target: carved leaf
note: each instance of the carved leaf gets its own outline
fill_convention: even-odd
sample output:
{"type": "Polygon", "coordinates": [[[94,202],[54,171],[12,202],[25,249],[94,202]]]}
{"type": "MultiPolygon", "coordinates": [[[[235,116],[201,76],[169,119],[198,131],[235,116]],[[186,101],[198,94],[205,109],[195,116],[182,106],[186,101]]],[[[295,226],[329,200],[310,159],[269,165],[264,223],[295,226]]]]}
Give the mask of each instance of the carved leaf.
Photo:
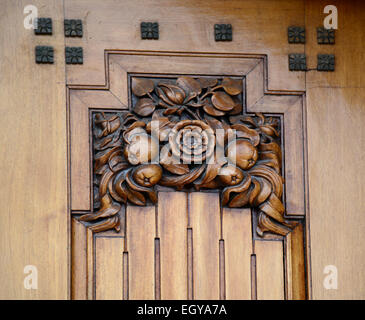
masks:
{"type": "Polygon", "coordinates": [[[225,115],[225,113],[221,111],[220,111],[215,108],[208,102],[206,102],[203,108],[206,113],[212,116],[221,116],[225,115]]]}
{"type": "Polygon", "coordinates": [[[237,115],[242,113],[242,104],[240,100],[236,97],[233,97],[233,100],[235,104],[234,108],[229,112],[229,115],[237,115]]]}
{"type": "Polygon", "coordinates": [[[133,94],[139,97],[146,95],[147,93],[151,93],[154,89],[154,82],[150,79],[137,78],[133,78],[132,83],[132,90],[133,94]]]}
{"type": "Polygon", "coordinates": [[[234,124],[236,125],[232,125],[231,128],[237,130],[237,137],[242,138],[246,138],[250,139],[253,145],[256,146],[259,144],[260,140],[260,136],[258,132],[256,130],[248,128],[248,127],[242,124],[234,124]]]}
{"type": "Polygon", "coordinates": [[[146,200],[142,193],[141,193],[130,188],[127,187],[125,188],[128,200],[133,203],[137,205],[143,206],[146,204],[146,200]]]}
{"type": "Polygon", "coordinates": [[[153,100],[149,98],[143,98],[138,100],[133,110],[136,113],[141,116],[148,116],[153,113],[154,109],[155,111],[155,106],[153,100]]]}
{"type": "Polygon", "coordinates": [[[214,92],[211,98],[212,104],[219,110],[224,111],[228,111],[232,110],[235,106],[235,104],[232,98],[227,94],[225,92],[217,91],[218,92],[214,92]]]}
{"type": "Polygon", "coordinates": [[[198,78],[197,80],[200,84],[201,88],[205,88],[203,89],[210,87],[214,87],[218,82],[219,81],[215,78],[198,78]]]}
{"type": "Polygon", "coordinates": [[[174,174],[181,175],[187,174],[189,172],[189,168],[187,164],[163,164],[162,162],[162,166],[168,171],[174,174]]]}
{"type": "Polygon", "coordinates": [[[225,188],[224,189],[222,193],[222,204],[223,206],[227,204],[230,206],[229,202],[230,194],[233,192],[240,193],[246,191],[249,187],[251,183],[251,177],[250,175],[246,175],[244,179],[240,184],[233,186],[229,186],[225,188]]]}
{"type": "Polygon", "coordinates": [[[260,127],[261,131],[266,134],[270,136],[271,136],[275,137],[274,136],[278,137],[279,135],[277,131],[273,126],[269,125],[263,125],[261,126],[260,127]]]}
{"type": "Polygon", "coordinates": [[[237,95],[241,93],[242,91],[242,80],[225,77],[222,82],[222,85],[225,91],[230,95],[237,95]]]}
{"type": "Polygon", "coordinates": [[[119,211],[121,207],[118,203],[113,203],[110,196],[107,193],[101,200],[101,207],[99,211],[95,213],[86,214],[80,217],[79,220],[87,222],[96,220],[100,218],[110,217],[116,215],[119,211]]]}

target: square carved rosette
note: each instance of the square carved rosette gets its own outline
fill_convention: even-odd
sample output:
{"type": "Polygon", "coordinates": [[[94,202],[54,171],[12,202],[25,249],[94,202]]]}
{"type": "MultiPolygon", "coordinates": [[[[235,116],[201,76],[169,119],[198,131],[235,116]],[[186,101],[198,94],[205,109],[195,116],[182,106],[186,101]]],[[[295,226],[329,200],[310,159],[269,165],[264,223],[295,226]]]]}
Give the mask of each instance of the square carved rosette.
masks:
{"type": "Polygon", "coordinates": [[[92,111],[93,157],[94,212],[80,217],[81,221],[90,222],[105,219],[100,228],[95,228],[96,232],[112,228],[119,230],[118,213],[122,205],[127,203],[138,206],[154,205],[157,201],[157,191],[166,189],[190,191],[219,191],[222,206],[234,208],[253,208],[257,214],[257,234],[262,237],[265,231],[284,236],[290,232],[298,223],[284,218],[281,137],[281,124],[280,117],[245,112],[245,83],[243,77],[183,76],[157,77],[151,76],[129,76],[130,109],[123,111],[113,112],[92,111]]]}

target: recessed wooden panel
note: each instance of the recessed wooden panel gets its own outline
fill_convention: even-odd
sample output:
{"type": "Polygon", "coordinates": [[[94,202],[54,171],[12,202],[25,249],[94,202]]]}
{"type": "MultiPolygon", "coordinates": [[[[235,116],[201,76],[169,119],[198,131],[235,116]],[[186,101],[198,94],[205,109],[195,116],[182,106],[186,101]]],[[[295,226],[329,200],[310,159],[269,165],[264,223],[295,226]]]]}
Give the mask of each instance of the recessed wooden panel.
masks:
{"type": "Polygon", "coordinates": [[[225,268],[226,290],[226,299],[243,299],[247,300],[251,299],[251,265],[252,243],[251,210],[249,209],[235,209],[223,208],[223,220],[222,224],[223,232],[223,236],[225,247],[225,268]]]}
{"type": "Polygon", "coordinates": [[[196,192],[189,194],[189,223],[193,231],[193,275],[194,291],[193,295],[194,299],[219,299],[220,295],[219,284],[219,243],[221,230],[220,227],[220,211],[219,194],[215,193],[208,193],[196,192]]]}
{"type": "Polygon", "coordinates": [[[79,222],[74,218],[72,218],[72,252],[71,257],[72,261],[72,271],[71,298],[75,300],[83,300],[87,299],[87,263],[86,246],[86,229],[84,225],[79,222]]]}
{"type": "Polygon", "coordinates": [[[126,240],[127,244],[128,260],[128,272],[129,270],[128,283],[129,299],[148,299],[146,300],[154,299],[155,295],[155,290],[154,286],[155,280],[154,268],[155,264],[155,248],[154,241],[156,233],[155,220],[155,207],[139,207],[129,205],[127,208],[127,236],[126,240]]]}
{"type": "Polygon", "coordinates": [[[95,298],[98,300],[123,300],[123,259],[124,239],[120,237],[95,237],[95,271],[96,269],[95,278],[95,298]]]}
{"type": "Polygon", "coordinates": [[[280,300],[284,299],[284,277],[283,254],[283,245],[282,241],[255,241],[256,264],[257,278],[257,300],[280,300]]]}
{"type": "Polygon", "coordinates": [[[284,242],[286,247],[285,254],[286,267],[287,293],[287,299],[292,300],[302,300],[306,299],[306,290],[305,285],[306,281],[305,274],[305,261],[303,241],[304,241],[303,226],[299,224],[286,238],[284,242]]]}
{"type": "Polygon", "coordinates": [[[90,166],[90,147],[91,143],[89,121],[89,108],[120,109],[124,107],[110,92],[101,90],[70,90],[70,140],[71,150],[70,154],[71,166],[71,206],[72,210],[77,210],[86,211],[91,210],[90,166]]]}
{"type": "Polygon", "coordinates": [[[303,99],[301,95],[266,95],[258,101],[247,110],[251,112],[270,112],[283,114],[283,147],[284,171],[283,173],[285,181],[285,199],[286,215],[302,216],[305,215],[305,207],[304,203],[305,199],[304,184],[304,158],[303,105],[303,99]]]}
{"type": "Polygon", "coordinates": [[[158,236],[160,239],[160,252],[161,274],[160,283],[161,281],[161,299],[187,299],[187,229],[188,223],[187,200],[187,194],[184,192],[159,192],[158,199],[158,236]]]}

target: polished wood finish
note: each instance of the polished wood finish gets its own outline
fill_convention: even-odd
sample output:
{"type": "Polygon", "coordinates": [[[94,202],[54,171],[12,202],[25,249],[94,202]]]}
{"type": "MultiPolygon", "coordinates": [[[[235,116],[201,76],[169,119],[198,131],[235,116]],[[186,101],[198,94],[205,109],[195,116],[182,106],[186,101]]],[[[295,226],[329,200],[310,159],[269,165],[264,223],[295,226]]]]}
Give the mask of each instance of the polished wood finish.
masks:
{"type": "Polygon", "coordinates": [[[236,209],[224,208],[222,218],[222,236],[224,240],[225,248],[225,263],[226,293],[226,299],[240,299],[251,300],[251,284],[252,280],[251,275],[252,234],[251,217],[251,209],[236,209]]]}
{"type": "Polygon", "coordinates": [[[160,240],[160,266],[161,270],[160,283],[161,299],[187,299],[188,295],[188,274],[190,266],[187,258],[189,248],[187,244],[187,238],[188,234],[187,229],[188,225],[187,196],[186,192],[159,192],[158,197],[158,210],[157,217],[158,223],[157,235],[160,240]]]}
{"type": "Polygon", "coordinates": [[[257,274],[257,300],[280,300],[284,299],[284,290],[283,247],[283,243],[280,241],[255,241],[256,266],[257,274]]]}
{"type": "MultiPolygon", "coordinates": [[[[122,99],[120,105],[109,109],[105,107],[89,114],[96,152],[91,147],[89,156],[71,148],[71,162],[75,159],[79,164],[89,162],[90,155],[94,155],[94,169],[101,177],[96,184],[97,194],[86,208],[100,208],[94,211],[74,210],[75,214],[85,213],[79,220],[91,222],[89,226],[93,232],[103,232],[111,228],[122,234],[125,226],[127,231],[124,267],[123,288],[125,298],[135,299],[143,290],[130,295],[131,285],[144,276],[137,272],[138,264],[131,264],[132,252],[128,246],[128,238],[148,227],[144,222],[142,229],[129,221],[128,212],[141,206],[138,212],[150,212],[153,204],[157,207],[156,215],[156,232],[153,247],[151,240],[145,240],[145,249],[149,248],[148,281],[152,286],[149,290],[148,299],[165,299],[171,297],[195,299],[224,299],[230,296],[245,298],[255,298],[267,295],[258,277],[258,271],[264,274],[266,250],[271,250],[269,245],[260,251],[259,266],[252,243],[252,237],[258,236],[264,239],[281,243],[281,257],[292,267],[293,263],[304,274],[304,237],[300,238],[302,249],[295,247],[290,251],[284,251],[284,243],[291,243],[290,230],[304,222],[298,219],[305,215],[303,175],[304,170],[302,121],[303,111],[302,95],[298,92],[267,92],[265,78],[265,58],[258,56],[234,55],[163,53],[119,51],[111,51],[105,54],[107,73],[107,87],[92,91],[92,87],[70,86],[71,97],[76,94],[95,104],[88,96],[88,92],[97,91],[106,96],[113,89],[112,96],[122,99]],[[141,162],[152,160],[157,153],[153,141],[156,135],[151,124],[157,120],[177,135],[188,126],[210,126],[228,129],[228,123],[220,121],[208,113],[208,120],[200,120],[204,107],[192,120],[195,110],[185,115],[181,105],[192,102],[195,109],[200,109],[199,98],[195,102],[188,97],[209,97],[209,103],[220,112],[229,112],[233,110],[228,97],[238,95],[243,89],[247,98],[247,112],[257,112],[256,116],[232,115],[229,124],[243,139],[238,141],[239,158],[236,166],[223,166],[226,174],[218,178],[217,183],[196,185],[196,190],[185,187],[201,175],[214,179],[217,170],[203,168],[195,177],[189,178],[191,168],[187,165],[146,164],[141,162]],[[221,211],[221,204],[225,206],[258,205],[261,210],[248,215],[243,226],[246,237],[240,240],[240,234],[224,228],[225,210],[221,211]],[[177,74],[190,69],[192,73],[209,73],[213,62],[216,72],[232,69],[233,77],[216,77],[214,73],[207,77],[189,76],[179,77],[172,74],[162,80],[152,74],[173,71],[177,74]],[[136,133],[143,133],[148,152],[136,154],[132,139],[136,133]],[[246,269],[235,270],[232,254],[241,247],[245,249],[245,254],[240,259],[246,260],[246,269]],[[252,183],[247,194],[237,194],[242,198],[235,205],[233,194],[240,191],[236,186],[252,183]],[[279,172],[285,173],[286,213],[280,199],[284,190],[279,172]],[[239,69],[248,71],[245,86],[237,81],[239,74],[234,74],[239,69]],[[170,112],[181,112],[185,120],[175,123],[169,117],[170,112]],[[267,146],[260,144],[260,133],[272,135],[267,146]],[[284,159],[280,146],[297,156],[284,159]],[[245,279],[241,290],[233,291],[239,279],[245,279]],[[144,71],[153,75],[137,78],[134,74],[144,71]],[[180,240],[167,244],[166,239],[174,235],[180,240]],[[128,100],[128,83],[131,83],[133,97],[128,100]],[[165,269],[179,260],[179,269],[165,269]],[[216,193],[223,184],[222,202],[216,193]],[[250,172],[250,178],[240,175],[240,170],[250,172]],[[214,98],[215,90],[225,97],[214,98]],[[127,209],[127,219],[123,219],[124,205],[127,209]],[[153,120],[140,121],[150,114],[153,120]],[[127,104],[132,106],[130,111],[123,110],[127,104]],[[253,164],[249,160],[245,154],[253,156],[253,164]],[[155,64],[145,64],[146,57],[155,64]],[[262,115],[269,109],[272,116],[262,115]],[[210,193],[196,191],[208,188],[210,193]],[[238,184],[232,180],[233,175],[238,178],[238,184]],[[237,243],[232,242],[231,237],[237,237],[237,243]],[[171,278],[177,279],[171,287],[171,278]],[[171,187],[183,191],[177,193],[171,187]],[[122,147],[121,140],[128,147],[122,147]],[[297,218],[292,221],[285,217],[297,218]],[[119,68],[113,67],[117,61],[119,68]],[[129,79],[126,72],[133,75],[129,79]],[[104,219],[93,222],[98,217],[104,219]],[[299,254],[296,261],[293,255],[299,254]],[[278,139],[282,131],[284,136],[278,139]],[[256,145],[259,151],[255,154],[256,145]]],[[[283,266],[282,297],[286,286],[296,293],[284,297],[306,297],[304,277],[293,278],[298,274],[291,271],[284,274],[283,266]]],[[[77,191],[87,187],[90,176],[85,174],[82,185],[80,179],[71,180],[77,191]]],[[[227,224],[244,218],[238,209],[227,217],[227,224]]],[[[80,105],[79,99],[70,100],[70,111],[74,110],[72,103],[80,105]]],[[[87,142],[83,134],[72,137],[75,144],[80,137],[87,142]]],[[[226,156],[231,158],[231,151],[228,144],[226,156]]],[[[142,242],[137,251],[142,252],[142,242]]]]}
{"type": "MultiPolygon", "coordinates": [[[[363,205],[364,200],[362,149],[363,133],[364,69],[363,65],[364,5],[361,1],[334,1],[339,13],[339,28],[336,32],[336,44],[332,46],[317,45],[315,29],[323,23],[325,1],[226,1],[212,0],[207,7],[204,2],[190,0],[178,5],[176,1],[157,0],[146,2],[131,0],[122,2],[89,0],[31,1],[38,8],[40,16],[52,16],[54,27],[53,36],[35,36],[33,30],[26,30],[23,25],[25,1],[4,1],[2,23],[0,58],[2,70],[1,86],[3,90],[1,107],[5,115],[1,121],[4,170],[0,173],[3,188],[0,194],[2,199],[1,248],[3,258],[0,264],[2,289],[0,297],[21,299],[87,297],[87,284],[79,284],[86,279],[89,285],[89,298],[93,298],[93,233],[76,220],[81,214],[92,213],[91,168],[89,145],[89,108],[121,110],[128,107],[127,72],[135,71],[150,74],[179,73],[194,74],[200,65],[203,75],[216,74],[231,76],[246,74],[248,110],[266,112],[271,109],[284,114],[284,167],[286,212],[292,217],[307,216],[303,231],[306,240],[305,259],[287,255],[303,235],[290,234],[283,242],[284,292],[281,297],[294,298],[295,279],[302,279],[303,275],[294,265],[304,263],[307,268],[306,283],[308,297],[316,299],[364,299],[364,254],[362,249],[364,224],[363,205]],[[140,41],[139,24],[152,16],[159,20],[160,36],[159,41],[140,41]],[[30,263],[37,265],[41,278],[38,290],[25,290],[22,285],[24,279],[23,266],[30,263]],[[34,64],[34,49],[35,45],[50,45],[55,47],[55,63],[51,65],[34,64]],[[63,38],[63,18],[83,19],[84,38],[63,38]],[[65,70],[63,53],[65,45],[84,47],[84,65],[67,65],[65,70]],[[308,72],[289,72],[287,56],[294,51],[307,54],[308,72]],[[317,53],[336,54],[336,71],[331,73],[315,71],[317,53]],[[216,23],[231,23],[234,31],[233,42],[215,42],[212,27],[216,23]],[[324,267],[330,264],[337,266],[339,277],[338,290],[327,290],[323,287],[324,267]],[[306,44],[287,44],[288,25],[303,25],[306,29],[306,44]],[[177,51],[181,53],[161,53],[157,56],[123,54],[122,50],[177,51]],[[66,115],[70,117],[69,128],[70,162],[66,161],[66,115]],[[221,62],[215,63],[207,52],[221,53],[221,62]],[[71,226],[67,198],[75,219],[71,226]],[[81,274],[75,277],[75,264],[80,263],[81,274]],[[78,285],[70,286],[72,265],[72,277],[78,285]],[[206,60],[202,61],[200,53],[204,53],[206,60]],[[71,180],[67,184],[67,171],[71,180]],[[66,111],[66,99],[70,108],[66,111]],[[286,279],[290,273],[294,278],[286,279]]],[[[123,248],[123,297],[128,299],[128,252],[123,248]]],[[[187,227],[187,264],[192,267],[193,229],[187,227]]],[[[251,280],[264,268],[253,250],[251,257],[251,280]]],[[[258,278],[251,281],[253,298],[261,297],[258,278]]],[[[225,260],[226,298],[229,294],[228,272],[234,266],[225,260]]],[[[188,267],[188,294],[192,299],[193,274],[188,267]]],[[[228,239],[224,239],[224,255],[229,256],[228,239]]],[[[110,231],[98,234],[103,237],[111,235],[110,231]]],[[[118,233],[113,235],[123,236],[124,226],[118,233]]],[[[156,238],[153,246],[156,254],[156,238]]],[[[99,268],[97,274],[104,274],[99,268]]]]}
{"type": "Polygon", "coordinates": [[[0,19],[2,26],[0,37],[1,99],[0,108],[2,113],[0,143],[1,170],[0,174],[1,186],[0,198],[2,205],[0,211],[0,251],[2,255],[0,266],[0,299],[70,299],[70,217],[68,207],[67,166],[67,145],[65,81],[65,64],[61,56],[57,56],[53,64],[35,64],[35,45],[52,45],[56,53],[64,51],[64,38],[62,32],[49,36],[36,36],[34,30],[25,28],[23,22],[25,18],[24,7],[30,4],[36,6],[43,17],[53,17],[53,29],[62,30],[64,15],[63,2],[58,0],[44,1],[1,1],[2,13],[0,19]],[[38,289],[25,289],[24,280],[28,273],[23,273],[26,265],[32,265],[37,268],[38,278],[38,289]]]}

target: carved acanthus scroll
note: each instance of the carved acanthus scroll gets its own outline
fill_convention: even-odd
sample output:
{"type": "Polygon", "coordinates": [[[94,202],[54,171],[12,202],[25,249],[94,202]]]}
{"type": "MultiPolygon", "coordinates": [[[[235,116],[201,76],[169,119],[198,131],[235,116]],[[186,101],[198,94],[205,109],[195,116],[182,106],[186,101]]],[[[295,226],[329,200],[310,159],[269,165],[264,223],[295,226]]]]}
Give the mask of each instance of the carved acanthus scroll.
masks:
{"type": "Polygon", "coordinates": [[[128,203],[141,206],[157,203],[157,186],[180,189],[204,190],[211,189],[220,191],[223,206],[239,208],[244,207],[256,208],[258,220],[257,225],[257,232],[261,237],[265,231],[285,236],[293,228],[294,223],[284,218],[283,191],[283,179],[281,175],[282,154],[280,144],[280,119],[272,117],[266,117],[262,114],[250,115],[243,115],[243,79],[227,78],[189,77],[184,76],[173,79],[160,79],[131,77],[131,110],[122,112],[93,112],[94,154],[95,212],[81,216],[80,220],[91,222],[93,231],[97,232],[113,228],[119,231],[119,221],[118,214],[123,204],[128,203]]]}

